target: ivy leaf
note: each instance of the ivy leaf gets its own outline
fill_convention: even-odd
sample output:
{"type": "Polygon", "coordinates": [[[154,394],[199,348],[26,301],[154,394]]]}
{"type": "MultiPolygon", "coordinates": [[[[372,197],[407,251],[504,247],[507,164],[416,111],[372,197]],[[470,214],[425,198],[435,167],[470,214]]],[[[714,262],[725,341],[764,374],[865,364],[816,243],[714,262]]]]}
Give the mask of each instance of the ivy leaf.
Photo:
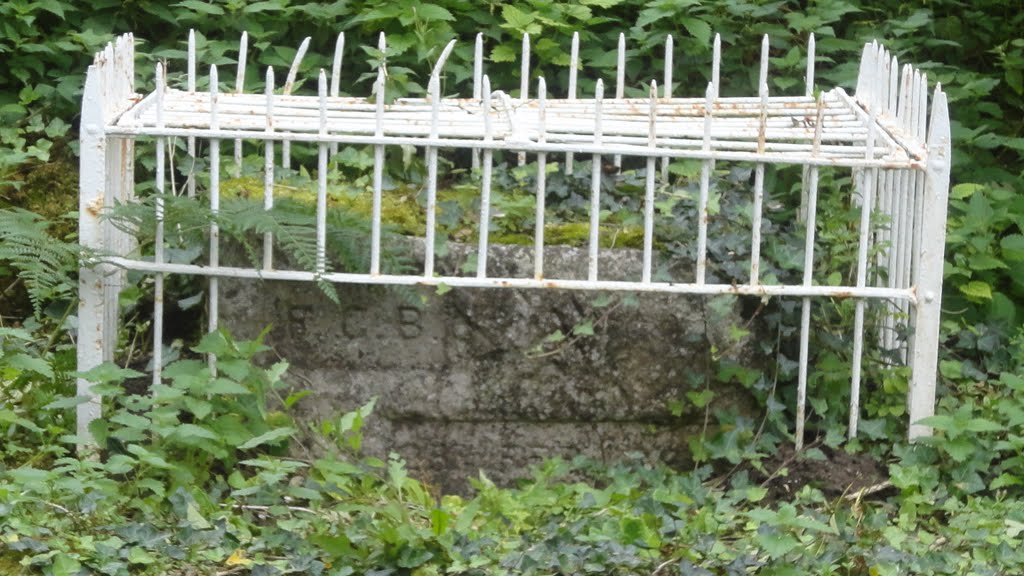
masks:
{"type": "Polygon", "coordinates": [[[959,286],[960,291],[970,299],[975,301],[990,300],[992,299],[992,292],[991,287],[988,283],[981,281],[971,281],[964,285],[959,286]]]}
{"type": "Polygon", "coordinates": [[[53,378],[54,374],[52,369],[48,362],[42,358],[22,353],[16,353],[4,358],[10,367],[18,369],[22,371],[29,371],[34,372],[48,378],[53,378]]]}
{"type": "Polygon", "coordinates": [[[1024,261],[1024,235],[1018,234],[1014,234],[1005,237],[1001,240],[1000,244],[1005,258],[1012,261],[1024,261]]]}
{"type": "Polygon", "coordinates": [[[143,373],[134,370],[122,368],[115,364],[110,362],[106,362],[83,373],[77,373],[76,376],[93,383],[98,384],[112,382],[121,382],[128,379],[142,377],[143,373]]]}
{"type": "Polygon", "coordinates": [[[127,560],[132,564],[151,564],[157,561],[157,558],[148,551],[140,546],[133,546],[128,553],[127,560]]]}
{"type": "Polygon", "coordinates": [[[973,454],[977,447],[968,437],[961,436],[941,444],[945,450],[954,461],[959,462],[964,462],[973,454]]]}
{"type": "Polygon", "coordinates": [[[153,467],[163,469],[173,469],[174,467],[163,458],[151,452],[138,444],[129,444],[126,448],[127,451],[138,457],[140,462],[153,467]]]}
{"type": "Polygon", "coordinates": [[[579,336],[591,336],[595,334],[594,330],[593,323],[590,319],[585,322],[575,326],[572,331],[573,334],[579,336]]]}
{"type": "Polygon", "coordinates": [[[242,395],[247,394],[251,391],[243,385],[231,380],[224,378],[215,378],[204,391],[212,395],[242,395]]]}
{"type": "Polygon", "coordinates": [[[748,501],[756,503],[762,500],[768,493],[768,488],[758,487],[751,487],[747,488],[745,492],[745,496],[748,501]]]}
{"type": "Polygon", "coordinates": [[[110,421],[128,428],[142,429],[146,429],[151,425],[151,421],[147,418],[139,415],[126,412],[122,412],[116,414],[110,418],[110,421]]]}
{"type": "Polygon", "coordinates": [[[438,537],[442,535],[447,531],[451,515],[443,509],[436,508],[431,511],[431,525],[433,533],[438,537]]]}
{"type": "Polygon", "coordinates": [[[586,6],[596,6],[602,8],[610,8],[622,3],[623,0],[579,0],[579,3],[586,6]]]}
{"type": "Polygon", "coordinates": [[[134,459],[127,455],[123,454],[115,454],[109,458],[105,465],[105,468],[108,474],[116,475],[125,474],[132,470],[136,462],[134,459]]]}
{"type": "Polygon", "coordinates": [[[79,561],[66,553],[58,553],[53,559],[51,570],[53,576],[74,576],[78,574],[82,567],[79,561]]]}
{"type": "Polygon", "coordinates": [[[44,410],[57,410],[75,407],[91,400],[87,397],[83,396],[77,396],[73,397],[69,397],[61,398],[52,402],[51,402],[43,407],[44,410]]]}
{"type": "Polygon", "coordinates": [[[198,439],[219,440],[217,434],[201,426],[189,423],[180,425],[175,429],[174,436],[181,440],[191,440],[198,439]]]}
{"type": "Polygon", "coordinates": [[[1011,475],[1007,473],[1004,473],[990,482],[989,489],[994,490],[1010,486],[1024,484],[1020,478],[1011,475]]]}
{"type": "Polygon", "coordinates": [[[710,41],[712,29],[710,25],[705,21],[694,18],[683,18],[681,22],[686,29],[697,41],[700,45],[707,45],[710,41]]]}
{"type": "Polygon", "coordinates": [[[206,530],[211,528],[211,524],[204,518],[194,503],[190,502],[187,504],[186,515],[186,520],[192,528],[199,530],[206,530]]]}
{"type": "Polygon", "coordinates": [[[510,4],[506,4],[502,10],[502,16],[506,23],[503,27],[513,29],[519,31],[524,31],[534,23],[535,15],[524,11],[510,4]]]}
{"type": "Polygon", "coordinates": [[[247,5],[243,8],[243,12],[247,13],[268,12],[275,12],[284,10],[286,4],[278,0],[264,0],[266,1],[255,2],[247,5]]]}
{"type": "Polygon", "coordinates": [[[969,265],[974,270],[981,271],[999,269],[1005,269],[1009,266],[1001,260],[987,253],[977,253],[970,257],[969,265]]]}
{"type": "Polygon", "coordinates": [[[999,432],[1003,430],[1003,426],[993,421],[983,418],[973,418],[966,424],[966,430],[973,432],[999,432]]]}
{"type": "Polygon", "coordinates": [[[557,330],[544,338],[544,342],[551,343],[557,343],[563,341],[566,337],[561,330],[557,330]]]}
{"type": "Polygon", "coordinates": [[[698,392],[686,392],[687,397],[697,409],[702,409],[708,405],[715,397],[715,391],[708,389],[698,392]]]}
{"type": "Polygon", "coordinates": [[[517,56],[517,52],[507,45],[501,45],[495,47],[491,52],[491,60],[494,62],[512,62],[516,60],[517,56]]]}
{"type": "Polygon", "coordinates": [[[274,429],[253,438],[237,447],[241,450],[248,450],[266,444],[272,444],[282,439],[290,436],[296,432],[294,428],[288,427],[284,427],[274,429]]]}
{"type": "Polygon", "coordinates": [[[216,5],[203,2],[199,0],[182,0],[184,1],[171,5],[175,7],[182,7],[187,8],[195,12],[213,16],[219,16],[225,14],[224,10],[220,7],[216,5]]]}
{"type": "Polygon", "coordinates": [[[433,21],[455,21],[455,18],[450,11],[443,7],[431,4],[423,4],[414,8],[418,16],[423,20],[428,22],[433,21]]]}
{"type": "Polygon", "coordinates": [[[777,559],[783,556],[790,551],[797,547],[799,543],[795,537],[770,527],[765,526],[758,530],[757,539],[761,546],[772,559],[777,559]]]}

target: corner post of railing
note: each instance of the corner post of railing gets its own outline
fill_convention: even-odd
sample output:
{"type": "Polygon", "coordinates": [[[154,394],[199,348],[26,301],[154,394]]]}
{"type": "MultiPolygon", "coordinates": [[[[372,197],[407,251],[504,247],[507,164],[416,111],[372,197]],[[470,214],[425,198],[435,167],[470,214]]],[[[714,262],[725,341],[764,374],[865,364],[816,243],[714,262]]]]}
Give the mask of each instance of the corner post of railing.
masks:
{"type": "Polygon", "coordinates": [[[946,224],[951,158],[951,136],[947,97],[940,87],[936,85],[928,131],[927,145],[928,153],[925,169],[925,179],[919,260],[916,282],[916,308],[911,362],[912,376],[908,392],[910,424],[909,440],[932,435],[932,428],[917,422],[934,414],[937,371],[946,224]]]}
{"type": "MultiPolygon", "coordinates": [[[[103,219],[104,212],[112,208],[116,202],[128,200],[132,194],[133,172],[133,146],[131,140],[110,138],[106,133],[106,126],[114,120],[134,93],[133,79],[134,71],[133,38],[125,34],[97,54],[87,73],[83,95],[80,138],[79,241],[83,249],[79,274],[79,291],[77,369],[81,373],[113,359],[118,326],[118,297],[124,278],[124,273],[98,261],[97,257],[110,254],[120,255],[129,248],[130,240],[103,219]]],[[[90,443],[89,424],[101,415],[101,399],[93,390],[93,383],[81,377],[77,379],[77,395],[87,400],[77,406],[77,435],[90,443]]]]}

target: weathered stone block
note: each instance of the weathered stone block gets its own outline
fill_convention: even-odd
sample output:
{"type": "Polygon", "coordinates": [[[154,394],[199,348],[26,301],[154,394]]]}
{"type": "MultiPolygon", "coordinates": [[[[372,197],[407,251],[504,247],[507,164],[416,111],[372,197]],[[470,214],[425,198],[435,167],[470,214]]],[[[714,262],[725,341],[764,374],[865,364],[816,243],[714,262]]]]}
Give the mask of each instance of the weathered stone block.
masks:
{"type": "MultiPolygon", "coordinates": [[[[366,432],[365,450],[381,456],[393,450],[407,459],[411,468],[447,489],[465,489],[464,479],[484,470],[494,481],[507,482],[526,473],[526,468],[546,457],[586,455],[611,461],[633,451],[673,464],[686,460],[685,434],[703,418],[673,417],[668,407],[670,400],[681,398],[706,364],[706,329],[714,341],[724,341],[729,322],[706,322],[704,298],[662,294],[636,294],[634,304],[593,307],[597,293],[546,289],[454,289],[439,297],[431,288],[399,289],[339,285],[342,307],[332,304],[314,284],[223,281],[222,322],[241,338],[252,337],[269,324],[275,325],[267,340],[315,394],[299,403],[301,417],[322,418],[360,405],[378,396],[377,409],[366,432]],[[596,334],[568,339],[539,353],[530,350],[557,330],[569,336],[575,326],[593,320],[596,334]]],[[[490,277],[532,277],[532,247],[497,245],[489,252],[490,277]]],[[[586,278],[586,249],[552,246],[545,251],[545,269],[549,277],[561,279],[586,278]]],[[[639,279],[641,252],[618,249],[601,251],[601,278],[639,279]]],[[[437,266],[443,274],[454,274],[476,249],[453,243],[437,266]]],[[[422,244],[412,243],[413,261],[422,262],[422,244]]],[[[730,401],[744,403],[746,396],[733,393],[730,401]]]]}

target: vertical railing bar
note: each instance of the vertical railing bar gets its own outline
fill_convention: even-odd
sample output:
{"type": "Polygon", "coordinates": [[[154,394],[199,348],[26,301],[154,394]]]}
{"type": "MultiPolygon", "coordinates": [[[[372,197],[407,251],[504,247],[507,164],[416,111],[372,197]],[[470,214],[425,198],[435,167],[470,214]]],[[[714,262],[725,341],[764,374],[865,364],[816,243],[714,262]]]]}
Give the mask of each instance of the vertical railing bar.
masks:
{"type": "MultiPolygon", "coordinates": [[[[721,40],[720,35],[716,33],[713,42],[712,67],[712,76],[711,81],[714,91],[713,99],[716,104],[720,94],[720,78],[721,56],[721,40]]],[[[709,163],[709,171],[713,174],[715,169],[716,161],[712,158],[709,163]]]]}
{"type": "MultiPolygon", "coordinates": [[[[806,400],[809,357],[809,342],[811,299],[805,296],[802,301],[799,357],[795,444],[798,452],[803,446],[806,415],[806,400]]],[[[802,286],[811,286],[813,281],[813,269],[816,228],[816,217],[819,176],[819,169],[817,165],[809,165],[807,169],[807,202],[804,264],[802,286]]],[[[824,100],[820,94],[817,98],[817,110],[812,148],[812,156],[817,156],[820,151],[824,118],[824,100]]]]}
{"type": "MultiPolygon", "coordinates": [[[[672,85],[673,81],[674,51],[674,40],[672,34],[666,35],[665,52],[665,59],[664,78],[663,93],[666,100],[671,99],[673,94],[672,85]]],[[[664,156],[661,160],[661,180],[666,183],[668,182],[669,172],[669,158],[664,156]]]]}
{"type": "Polygon", "coordinates": [[[811,33],[808,40],[805,80],[805,97],[812,97],[814,93],[815,67],[816,51],[816,44],[815,35],[811,33]]]}
{"type": "Polygon", "coordinates": [[[854,95],[864,103],[867,103],[867,90],[868,76],[871,65],[872,43],[865,43],[862,50],[858,73],[857,82],[855,89],[854,95]]]}
{"type": "MultiPolygon", "coordinates": [[[[878,236],[879,240],[884,243],[884,251],[879,255],[885,267],[886,285],[890,287],[898,286],[898,278],[896,272],[898,257],[897,243],[901,233],[900,226],[900,210],[899,199],[894,192],[894,181],[896,174],[889,170],[878,170],[876,189],[878,198],[877,202],[880,206],[882,213],[889,216],[889,226],[880,230],[878,236]]],[[[884,341],[887,349],[891,349],[895,342],[894,332],[895,322],[894,314],[897,307],[895,303],[886,301],[882,303],[887,311],[882,320],[882,324],[886,337],[884,341]]],[[[882,274],[880,269],[877,274],[882,274]]]]}
{"type": "Polygon", "coordinates": [[[894,54],[890,61],[888,85],[889,92],[888,97],[888,103],[887,107],[890,115],[894,117],[897,115],[898,111],[897,107],[898,103],[899,75],[899,70],[898,59],[894,54]]]}
{"type": "MultiPolygon", "coordinates": [[[[545,217],[546,193],[546,152],[539,152],[537,156],[537,181],[535,219],[534,262],[534,276],[536,280],[543,280],[545,217]]],[[[546,83],[543,75],[538,82],[538,141],[541,145],[546,142],[546,83]]]]}
{"type": "MultiPolygon", "coordinates": [[[[158,137],[155,144],[156,162],[155,186],[156,190],[155,217],[154,262],[161,265],[164,261],[164,209],[165,175],[164,159],[165,151],[165,138],[158,137]]],[[[153,367],[153,385],[159,384],[161,380],[162,362],[164,301],[164,273],[157,273],[154,277],[153,347],[152,357],[153,367]]],[[[164,128],[164,107],[165,77],[162,63],[158,62],[156,66],[156,128],[164,128]]]]}
{"type": "MultiPolygon", "coordinates": [[[[525,103],[528,99],[528,92],[530,76],[530,39],[528,33],[524,33],[522,39],[521,83],[520,84],[520,104],[525,103]]],[[[517,159],[518,166],[523,166],[526,162],[526,152],[518,152],[517,159]]]]}
{"type": "MultiPolygon", "coordinates": [[[[598,273],[600,210],[600,192],[602,171],[600,154],[593,154],[592,159],[591,184],[592,184],[590,214],[589,247],[588,280],[592,282],[597,281],[598,273]]],[[[593,143],[599,147],[602,143],[602,106],[604,88],[602,79],[598,79],[595,90],[595,98],[594,139],[593,143]]]]}
{"type": "MultiPolygon", "coordinates": [[[[892,193],[892,189],[889,185],[892,175],[887,171],[877,171],[877,188],[876,201],[879,211],[889,219],[888,226],[877,229],[874,233],[876,240],[883,248],[879,256],[879,266],[876,272],[877,282],[881,285],[883,273],[885,276],[885,286],[894,287],[896,280],[893,268],[895,260],[895,250],[894,243],[898,233],[897,200],[892,193]]],[[[891,326],[896,305],[890,302],[885,302],[887,312],[882,319],[882,345],[887,349],[891,349],[893,340],[891,326]]],[[[888,103],[888,92],[884,100],[888,103]]]]}
{"type": "Polygon", "coordinates": [[[486,278],[490,217],[490,200],[492,181],[493,151],[491,147],[493,130],[491,116],[492,94],[489,76],[485,75],[482,81],[482,108],[484,124],[484,143],[481,188],[477,267],[477,278],[486,278]]]}
{"type": "Polygon", "coordinates": [[[878,69],[879,77],[879,85],[878,96],[880,103],[879,107],[883,114],[889,114],[888,106],[889,102],[889,89],[890,67],[891,61],[889,52],[880,44],[879,55],[879,65],[878,69]]]}
{"type": "Polygon", "coordinates": [[[900,129],[909,134],[909,132],[911,109],[914,103],[910,96],[912,89],[913,70],[910,64],[903,64],[900,83],[897,116],[897,123],[900,129]]]}
{"type": "MultiPolygon", "coordinates": [[[[908,170],[896,170],[892,176],[893,180],[891,194],[892,209],[889,213],[893,233],[884,257],[896,250],[897,256],[900,250],[899,243],[905,242],[913,236],[913,221],[910,209],[914,203],[908,192],[908,183],[912,182],[913,176],[908,170]]],[[[905,130],[908,123],[912,101],[910,97],[911,87],[911,67],[905,64],[898,83],[891,77],[890,84],[890,113],[894,115],[897,125],[905,130]]],[[[886,302],[887,313],[882,321],[883,347],[888,351],[900,346],[901,354],[906,351],[899,344],[896,333],[896,315],[908,311],[902,302],[886,302]]],[[[906,273],[901,275],[902,281],[898,280],[891,263],[887,262],[885,268],[889,277],[888,286],[903,286],[908,277],[906,273]]],[[[902,259],[906,259],[909,266],[909,246],[904,249],[902,259]]],[[[898,62],[894,56],[891,69],[895,73],[898,67],[898,62]]]]}
{"type": "MultiPolygon", "coordinates": [[[[807,56],[805,78],[805,96],[809,98],[813,96],[814,88],[816,43],[814,34],[810,33],[807,46],[807,56]]],[[[807,164],[802,167],[801,192],[801,199],[798,220],[803,223],[806,219],[807,215],[808,194],[807,185],[809,181],[809,176],[808,172],[810,168],[807,164]]]]}
{"type": "MultiPolygon", "coordinates": [[[[620,100],[624,97],[625,77],[626,46],[624,33],[620,33],[618,38],[615,98],[620,100]]],[[[622,160],[621,155],[617,154],[613,156],[613,163],[615,167],[620,168],[622,160]]]]}
{"type": "Polygon", "coordinates": [[[720,34],[715,33],[713,44],[712,67],[711,82],[714,89],[714,99],[717,100],[720,94],[720,73],[721,51],[721,41],[720,34]]]}
{"type": "MultiPolygon", "coordinates": [[[[696,274],[695,282],[699,285],[705,284],[707,260],[707,248],[708,204],[710,178],[714,160],[708,159],[702,162],[700,180],[700,188],[697,213],[698,219],[698,228],[696,274]]],[[[706,91],[702,151],[707,152],[711,151],[711,131],[713,115],[713,105],[715,97],[715,87],[713,82],[709,82],[706,91]]]]}
{"type": "MultiPolygon", "coordinates": [[[[896,198],[892,193],[891,183],[892,174],[887,170],[877,170],[874,188],[874,204],[879,212],[889,217],[889,227],[874,229],[872,233],[874,242],[878,243],[884,250],[877,255],[876,284],[891,287],[895,286],[896,277],[893,273],[893,265],[896,260],[896,253],[893,246],[893,242],[898,232],[896,228],[897,208],[896,198]],[[885,278],[883,285],[883,274],[885,278]]],[[[882,320],[883,342],[886,346],[890,347],[892,333],[888,326],[892,315],[887,312],[893,307],[892,302],[883,302],[887,311],[882,320]]],[[[871,250],[870,242],[867,251],[871,250]]]]}
{"type": "MultiPolygon", "coordinates": [[[[755,286],[759,284],[761,230],[764,188],[764,173],[765,167],[763,162],[758,162],[755,168],[754,196],[752,210],[752,232],[750,278],[750,284],[755,286]]],[[[768,89],[767,78],[769,47],[768,36],[764,35],[762,40],[761,61],[759,79],[760,110],[757,153],[762,155],[765,151],[767,122],[768,89]]]]}
{"type": "MultiPolygon", "coordinates": [[[[345,43],[345,36],[344,32],[340,32],[337,37],[332,64],[330,82],[330,90],[329,95],[333,98],[337,98],[340,94],[340,78],[342,70],[343,58],[345,43]]],[[[330,145],[330,155],[332,158],[338,153],[338,143],[332,142],[330,145]]]]}
{"type": "MultiPolygon", "coordinates": [[[[211,221],[210,227],[209,264],[213,269],[219,267],[219,228],[218,221],[220,205],[220,138],[211,138],[209,144],[209,186],[211,221]]],[[[218,73],[216,65],[211,65],[209,74],[210,124],[211,131],[219,131],[219,111],[218,97],[219,85],[218,73]]],[[[218,329],[219,319],[219,280],[217,276],[211,276],[209,280],[208,301],[208,332],[213,332],[218,329]]],[[[216,356],[210,352],[208,356],[208,362],[211,372],[216,374],[216,356]]]]}
{"type": "MultiPolygon", "coordinates": [[[[858,298],[855,305],[854,338],[852,365],[850,407],[848,437],[852,439],[856,436],[859,418],[860,394],[863,348],[863,333],[865,302],[864,298],[858,298]]],[[[870,168],[864,180],[859,236],[856,286],[861,289],[866,283],[868,247],[868,237],[870,230],[870,215],[872,204],[873,187],[875,183],[877,169],[870,168]]],[[[868,130],[865,148],[865,158],[871,160],[874,156],[874,146],[877,118],[877,107],[869,110],[868,130]]]]}
{"type": "MultiPolygon", "coordinates": [[[[196,67],[197,63],[196,52],[196,43],[195,30],[190,28],[188,38],[187,61],[187,89],[190,95],[195,93],[196,89],[196,67]]],[[[196,192],[196,183],[194,174],[196,162],[196,140],[194,136],[189,136],[187,140],[187,152],[189,157],[190,163],[186,177],[186,182],[187,196],[191,198],[195,196],[196,192]]]]}
{"type": "Polygon", "coordinates": [[[885,85],[888,75],[885,69],[887,65],[884,46],[879,44],[876,51],[874,74],[874,89],[872,92],[874,99],[874,104],[878,109],[878,116],[883,116],[886,112],[885,106],[888,100],[888,91],[885,85]]]}
{"type": "Polygon", "coordinates": [[[769,38],[767,34],[764,34],[762,38],[760,58],[759,79],[759,96],[763,93],[767,93],[767,85],[769,56],[769,38]]]}
{"type": "MultiPolygon", "coordinates": [[[[373,197],[372,202],[371,233],[371,275],[380,275],[380,267],[383,172],[386,150],[382,143],[374,147],[373,197]]],[[[378,68],[378,73],[374,91],[375,97],[375,137],[384,137],[384,113],[386,97],[386,74],[382,63],[378,68]]],[[[378,44],[379,50],[383,53],[386,46],[385,36],[381,32],[378,44]]]]}
{"type": "MultiPolygon", "coordinates": [[[[264,183],[263,206],[265,211],[271,211],[273,206],[274,166],[275,148],[273,140],[267,139],[265,143],[264,158],[264,183]]],[[[274,129],[273,111],[274,107],[274,73],[272,67],[268,67],[265,80],[266,108],[265,127],[266,133],[272,133],[274,129]]],[[[273,232],[264,232],[263,241],[263,270],[272,270],[273,250],[273,232]]]]}
{"type": "Polygon", "coordinates": [[[920,142],[926,142],[927,138],[927,134],[926,129],[928,117],[928,109],[927,105],[928,95],[928,80],[927,73],[921,73],[919,95],[919,120],[917,126],[917,137],[920,142]]]}
{"type": "MultiPolygon", "coordinates": [[[[474,101],[479,104],[482,97],[483,50],[483,34],[478,32],[475,39],[474,54],[473,79],[473,92],[472,96],[474,101]]],[[[480,169],[480,148],[474,148],[471,154],[472,168],[474,171],[480,169]]]]}
{"type": "MultiPolygon", "coordinates": [[[[903,170],[887,170],[886,194],[889,198],[894,212],[890,217],[892,224],[891,237],[887,252],[891,254],[895,253],[895,258],[890,258],[890,268],[887,275],[894,278],[894,286],[903,287],[905,282],[904,263],[908,257],[905,239],[907,232],[908,218],[906,195],[902,193],[901,179],[903,174],[903,170]],[[891,261],[895,261],[894,267],[891,261]]],[[[899,108],[899,81],[900,71],[897,57],[893,54],[889,60],[888,94],[887,108],[889,116],[898,122],[899,108]]],[[[901,303],[889,301],[885,303],[887,310],[882,322],[889,340],[887,349],[895,349],[899,344],[895,329],[897,322],[896,313],[905,310],[901,303]]]]}
{"type": "MultiPolygon", "coordinates": [[[[899,178],[896,191],[899,199],[899,210],[900,228],[899,243],[897,247],[897,266],[898,276],[897,287],[908,289],[911,285],[911,253],[912,239],[914,232],[913,197],[908,193],[905,179],[906,173],[905,169],[896,172],[899,178]]],[[[900,346],[901,361],[906,362],[905,352],[905,347],[898,342],[894,331],[893,338],[893,343],[900,346]]],[[[894,307],[904,315],[904,321],[909,310],[909,306],[899,304],[894,307]]],[[[896,324],[894,317],[892,324],[894,329],[896,324]]]]}
{"type": "MultiPolygon", "coordinates": [[[[913,282],[913,266],[916,258],[912,248],[916,227],[916,222],[914,186],[915,178],[913,170],[897,170],[896,193],[900,199],[904,221],[903,228],[905,268],[901,287],[909,287],[913,282]]],[[[914,103],[912,96],[912,69],[909,64],[905,64],[900,75],[896,105],[896,122],[900,129],[909,134],[909,121],[914,103]]],[[[886,329],[891,333],[890,344],[899,346],[902,362],[907,363],[907,343],[900,344],[895,333],[896,320],[894,316],[898,311],[904,314],[905,321],[910,325],[908,316],[913,308],[898,302],[890,305],[891,314],[886,318],[886,329]]]]}
{"type": "MultiPolygon", "coordinates": [[[[642,282],[648,284],[651,280],[653,241],[653,225],[656,158],[648,155],[647,159],[644,207],[644,228],[642,282]]],[[[657,83],[653,79],[650,84],[648,140],[648,147],[654,150],[657,146],[657,83]]]]}
{"type": "MultiPolygon", "coordinates": [[[[913,187],[914,211],[916,217],[921,219],[921,224],[914,229],[912,239],[913,269],[911,281],[921,290],[920,276],[925,273],[920,262],[926,257],[924,253],[927,248],[932,250],[936,248],[923,246],[923,239],[927,222],[924,215],[927,208],[924,201],[927,183],[927,176],[925,171],[916,171],[913,187]]],[[[911,98],[916,99],[911,120],[913,130],[919,142],[925,143],[925,139],[928,105],[927,75],[915,72],[915,87],[911,94],[911,98]]],[[[917,307],[905,305],[909,317],[915,323],[911,324],[917,326],[917,307]]],[[[914,348],[918,339],[912,338],[908,346],[908,357],[918,357],[914,348]]]]}
{"type": "Polygon", "coordinates": [[[873,41],[872,46],[872,67],[870,73],[871,82],[869,86],[870,89],[868,94],[870,99],[870,106],[876,109],[876,117],[882,112],[880,104],[881,99],[880,96],[881,72],[880,64],[882,47],[877,41],[873,41]]]}
{"type": "Polygon", "coordinates": [[[883,108],[886,114],[890,115],[894,113],[892,109],[894,104],[894,98],[895,94],[893,92],[894,86],[892,81],[894,77],[894,72],[899,72],[893,69],[893,58],[888,50],[884,50],[881,70],[883,74],[883,90],[880,96],[884,101],[883,108]]]}
{"type": "MultiPolygon", "coordinates": [[[[570,59],[569,82],[567,99],[571,101],[576,100],[577,92],[577,83],[579,56],[579,32],[574,32],[572,37],[570,59]]],[[[566,152],[566,158],[565,173],[571,176],[574,172],[574,156],[572,152],[566,152]]]]}
{"type": "MultiPolygon", "coordinates": [[[[287,75],[285,83],[282,90],[282,95],[286,96],[290,95],[296,81],[298,70],[311,41],[311,37],[306,37],[300,45],[297,51],[287,75]]],[[[282,150],[282,168],[286,171],[290,170],[290,158],[291,142],[288,140],[283,140],[281,144],[282,150]]]]}
{"type": "Polygon", "coordinates": [[[879,86],[880,80],[879,76],[880,46],[877,41],[873,41],[871,48],[871,58],[870,62],[868,91],[867,94],[869,107],[873,108],[877,114],[881,112],[879,104],[879,86]]]}
{"type": "MultiPolygon", "coordinates": [[[[426,218],[424,276],[430,278],[434,273],[435,242],[436,232],[437,164],[438,149],[434,146],[427,146],[425,151],[428,172],[426,218]]],[[[439,113],[441,101],[440,82],[440,74],[447,59],[454,48],[456,41],[452,39],[443,50],[433,69],[428,85],[428,91],[431,104],[430,136],[431,140],[437,139],[439,132],[439,113]]]]}
{"type": "MultiPolygon", "coordinates": [[[[241,95],[244,91],[245,72],[247,61],[247,54],[248,36],[247,31],[243,31],[241,37],[240,42],[236,76],[235,93],[241,95]]],[[[243,144],[241,139],[234,140],[234,177],[238,179],[241,175],[243,144]]]]}
{"type": "MultiPolygon", "coordinates": [[[[316,272],[319,276],[326,272],[326,228],[328,145],[322,141],[318,146],[318,178],[316,215],[317,221],[317,231],[316,272]]],[[[325,71],[320,69],[318,80],[319,112],[319,136],[327,136],[327,80],[325,71]]]]}

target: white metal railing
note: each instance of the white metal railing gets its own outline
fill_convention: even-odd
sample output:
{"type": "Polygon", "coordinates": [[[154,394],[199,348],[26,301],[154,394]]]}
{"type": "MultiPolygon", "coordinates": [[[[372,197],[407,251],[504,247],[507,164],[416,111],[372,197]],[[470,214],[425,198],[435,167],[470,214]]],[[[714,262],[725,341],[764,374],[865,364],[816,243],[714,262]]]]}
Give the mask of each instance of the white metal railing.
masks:
{"type": "MultiPolygon", "coordinates": [[[[168,273],[209,276],[209,329],[218,327],[218,277],[348,283],[643,291],[701,295],[732,294],[803,298],[795,437],[800,446],[804,430],[811,298],[856,298],[849,434],[856,434],[864,341],[864,308],[867,299],[881,299],[890,312],[878,330],[880,344],[892,350],[902,346],[893,334],[897,315],[909,318],[914,337],[901,353],[913,371],[909,389],[910,438],[932,432],[916,421],[933,414],[950,152],[949,120],[945,93],[936,85],[929,116],[926,75],[898,61],[876,42],[865,46],[854,96],[837,87],[814,97],[814,38],[809,39],[804,96],[770,96],[768,88],[768,37],[762,43],[757,96],[719,97],[720,39],[714,38],[711,80],[702,99],[671,96],[672,41],[667,38],[663,94],[652,80],[648,98],[623,98],[625,40],[620,37],[615,98],[605,98],[601,79],[591,100],[577,97],[579,36],[573,36],[568,96],[560,99],[549,97],[543,77],[538,80],[536,97],[529,98],[529,37],[523,37],[522,80],[517,98],[493,88],[483,70],[483,37],[475,39],[473,98],[442,98],[439,77],[455,43],[447,44],[430,75],[427,98],[404,98],[385,105],[385,69],[378,69],[374,99],[338,96],[345,35],[338,36],[330,79],[320,70],[317,96],[291,95],[309,40],[302,43],[281,90],[276,90],[274,70],[267,68],[265,94],[244,93],[247,36],[242,35],[234,92],[220,92],[216,66],[210,66],[209,92],[196,92],[195,37],[189,37],[186,89],[167,87],[164,64],[156,64],[156,90],[143,96],[134,92],[133,38],[126,34],[98,55],[88,73],[82,106],[80,242],[105,256],[81,269],[78,363],[82,372],[112,357],[117,325],[117,296],[126,269],[147,272],[155,277],[153,379],[161,379],[163,280],[168,273]],[[276,165],[289,168],[292,141],[316,145],[318,164],[315,270],[275,268],[272,235],[266,234],[260,269],[222,265],[218,229],[212,225],[207,265],[169,263],[164,254],[163,200],[156,198],[156,255],[150,260],[133,253],[133,240],[100,218],[102,211],[133,198],[134,141],[149,138],[156,146],[155,190],[167,193],[166,140],[184,137],[194,163],[197,140],[207,141],[209,175],[206,183],[211,211],[219,210],[221,140],[233,141],[236,166],[240,164],[244,142],[264,144],[264,208],[273,208],[276,165]],[[327,269],[326,222],[328,160],[340,144],[374,146],[371,264],[367,273],[335,272],[327,269]],[[493,158],[495,151],[515,152],[521,165],[529,154],[538,158],[534,275],[525,279],[488,276],[488,236],[493,158]],[[389,146],[423,147],[427,168],[425,262],[422,274],[396,275],[380,273],[383,162],[389,146]],[[600,165],[606,156],[646,158],[643,263],[641,277],[630,282],[601,279],[599,256],[600,165]],[[565,171],[573,172],[573,155],[591,155],[593,165],[587,279],[546,278],[543,260],[547,158],[553,154],[565,155],[565,171]],[[434,273],[438,149],[472,149],[473,166],[482,169],[478,260],[472,276],[447,276],[434,273]],[[701,159],[695,281],[674,284],[651,279],[657,158],[664,181],[671,158],[701,159]],[[747,162],[755,167],[749,280],[735,284],[707,283],[708,202],[711,175],[715,161],[747,162]],[[765,164],[804,166],[802,212],[807,231],[802,283],[784,285],[762,284],[760,248],[765,164]],[[855,285],[833,286],[814,283],[813,266],[820,167],[852,169],[861,212],[855,285]],[[878,242],[884,275],[869,276],[869,248],[878,242]],[[881,216],[891,223],[875,233],[871,222],[881,216]],[[275,153],[281,143],[280,165],[275,153]]],[[[99,401],[87,381],[79,380],[79,394],[91,399],[79,407],[79,433],[88,436],[87,424],[99,415],[99,401]]],[[[195,195],[196,173],[187,168],[186,194],[195,195]]],[[[387,49],[383,33],[378,48],[387,49]]]]}

